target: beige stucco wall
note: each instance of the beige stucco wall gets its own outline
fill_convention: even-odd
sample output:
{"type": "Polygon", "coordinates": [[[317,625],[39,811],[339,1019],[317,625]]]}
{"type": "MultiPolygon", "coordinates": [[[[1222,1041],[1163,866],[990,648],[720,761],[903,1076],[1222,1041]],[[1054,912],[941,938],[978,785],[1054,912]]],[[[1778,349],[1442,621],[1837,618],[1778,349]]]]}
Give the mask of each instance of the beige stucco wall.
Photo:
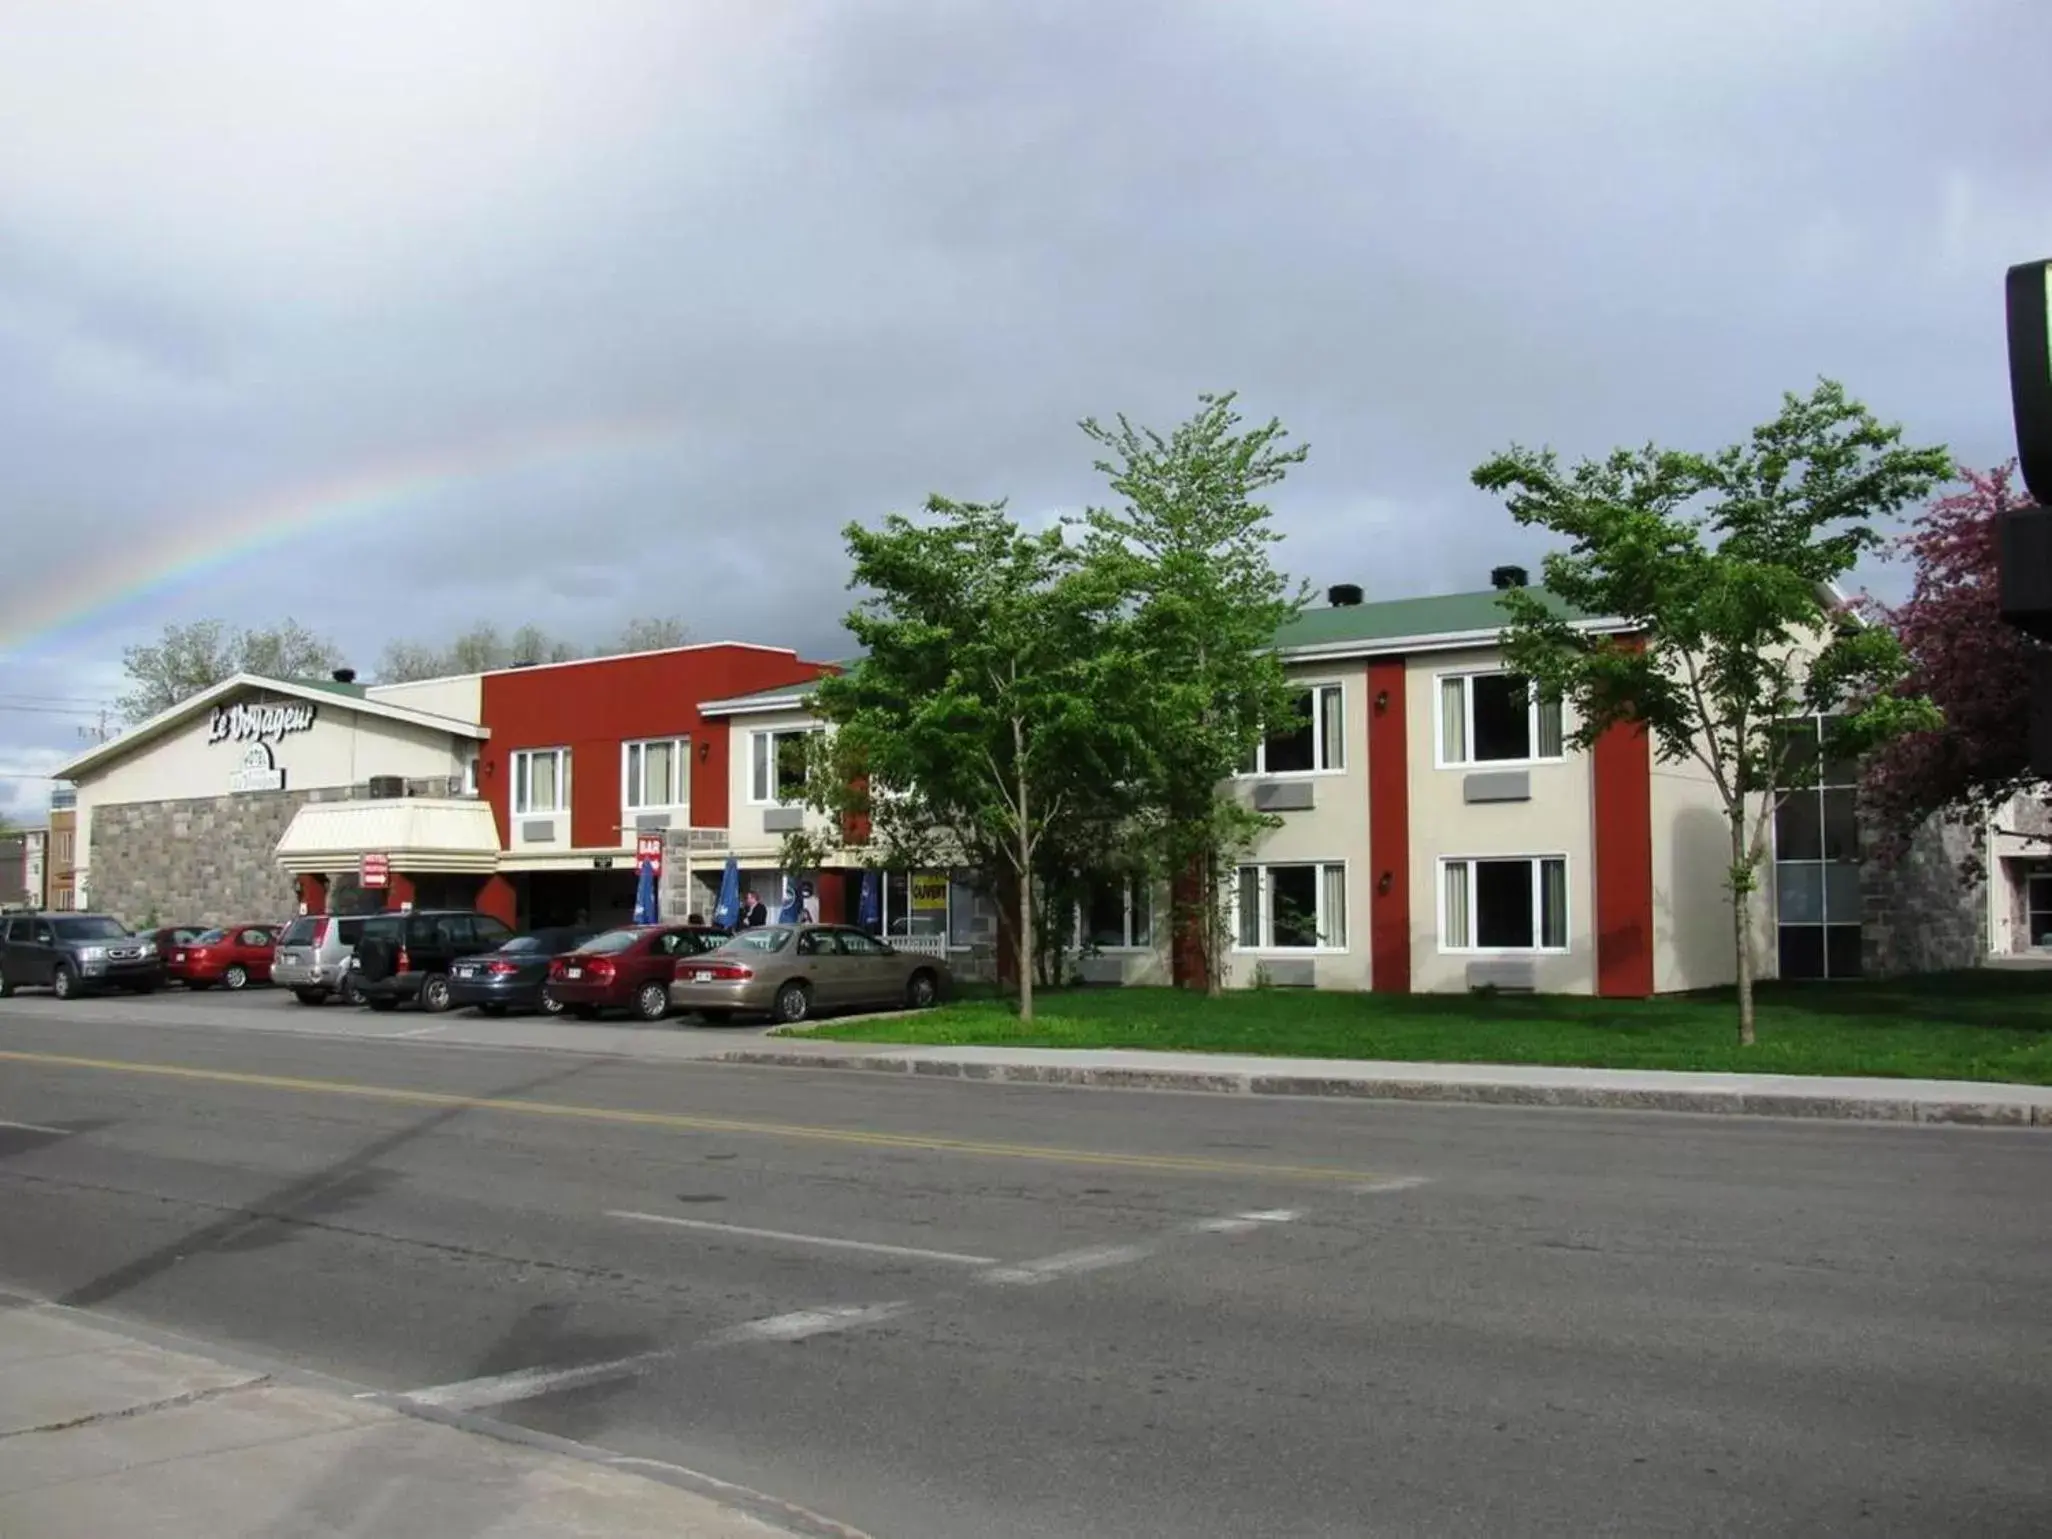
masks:
{"type": "Polygon", "coordinates": [[[1651,780],[1651,845],[1653,869],[1654,985],[1656,992],[1674,992],[1729,984],[1736,979],[1728,883],[1729,838],[1722,800],[1709,770],[1697,759],[1670,763],[1654,762],[1651,780]]]}
{"type": "MultiPolygon", "coordinates": [[[[1409,762],[1410,862],[1412,929],[1412,987],[1415,992],[1465,992],[1470,961],[1512,958],[1513,954],[1449,952],[1441,950],[1440,860],[1453,857],[1566,856],[1568,947],[1565,952],[1514,954],[1533,963],[1539,991],[1590,994],[1594,989],[1593,773],[1590,756],[1570,750],[1563,761],[1467,768],[1438,767],[1440,675],[1493,670],[1501,665],[1497,650],[1489,648],[1414,656],[1406,665],[1406,726],[1409,762]],[[1531,776],[1529,801],[1469,804],[1463,795],[1466,775],[1510,768],[1524,769],[1531,776]]],[[[1563,727],[1573,732],[1571,711],[1563,727]]]]}
{"type": "MultiPolygon", "coordinates": [[[[1368,988],[1372,979],[1369,928],[1369,820],[1366,673],[1360,662],[1292,667],[1289,678],[1304,686],[1326,683],[1341,684],[1344,727],[1343,769],[1257,778],[1268,781],[1306,781],[1313,787],[1313,808],[1276,813],[1281,825],[1265,834],[1246,860],[1258,864],[1343,862],[1346,866],[1346,945],[1344,949],[1310,951],[1300,948],[1242,950],[1235,946],[1227,956],[1226,981],[1231,986],[1250,986],[1258,964],[1265,958],[1309,958],[1315,962],[1317,988],[1355,990],[1368,988]]],[[[1138,970],[1147,981],[1165,981],[1170,972],[1166,933],[1162,933],[1153,962],[1138,970]]],[[[1256,777],[1235,780],[1233,793],[1251,803],[1256,777]]],[[[1228,934],[1237,933],[1229,894],[1228,934]]],[[[1160,912],[1165,922],[1168,907],[1164,892],[1160,912]]]]}
{"type": "Polygon", "coordinates": [[[475,723],[482,722],[482,675],[471,674],[404,683],[373,685],[364,690],[367,697],[400,707],[475,723]]]}
{"type": "MultiPolygon", "coordinates": [[[[416,779],[457,776],[474,747],[473,740],[438,729],[389,720],[351,709],[345,698],[317,701],[314,725],[268,745],[290,791],[349,787],[385,775],[416,779]]],[[[208,709],[77,780],[77,849],[85,893],[80,906],[89,904],[93,809],[110,804],[216,798],[228,793],[230,780],[251,744],[232,740],[208,742],[212,713],[208,709]]],[[[224,703],[300,702],[255,692],[224,703]]]]}
{"type": "MultiPolygon", "coordinates": [[[[800,707],[772,712],[753,712],[732,717],[728,736],[729,768],[729,804],[727,824],[732,848],[745,860],[753,858],[773,859],[785,836],[782,832],[766,832],[763,825],[767,806],[750,802],[753,739],[756,732],[819,727],[819,719],[800,707]]],[[[829,838],[837,832],[831,819],[808,808],[805,813],[805,831],[829,838]]]]}

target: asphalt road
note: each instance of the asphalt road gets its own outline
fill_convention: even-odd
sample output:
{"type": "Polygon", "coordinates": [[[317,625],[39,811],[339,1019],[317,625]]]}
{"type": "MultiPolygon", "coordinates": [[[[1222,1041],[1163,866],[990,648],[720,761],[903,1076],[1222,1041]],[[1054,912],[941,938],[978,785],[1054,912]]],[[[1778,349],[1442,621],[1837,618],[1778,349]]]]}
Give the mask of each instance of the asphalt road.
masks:
{"type": "Polygon", "coordinates": [[[2025,1132],[1071,1090],[444,1046],[427,1039],[229,1030],[267,1000],[58,1009],[24,999],[0,1006],[0,1284],[757,1487],[882,1536],[1504,1535],[2043,1535],[2052,1531],[2051,1137],[2025,1132]]]}

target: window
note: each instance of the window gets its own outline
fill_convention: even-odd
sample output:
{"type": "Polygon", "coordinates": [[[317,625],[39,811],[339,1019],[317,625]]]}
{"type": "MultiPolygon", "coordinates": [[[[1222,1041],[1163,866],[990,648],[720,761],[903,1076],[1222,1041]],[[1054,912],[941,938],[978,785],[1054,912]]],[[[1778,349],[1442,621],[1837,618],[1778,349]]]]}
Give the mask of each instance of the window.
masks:
{"type": "Polygon", "coordinates": [[[688,739],[680,739],[628,742],[623,745],[623,806],[628,810],[686,806],[688,739]]]}
{"type": "Polygon", "coordinates": [[[1236,936],[1239,949],[1344,949],[1346,945],[1346,869],[1343,863],[1247,865],[1238,869],[1236,888],[1236,936]]]}
{"type": "Polygon", "coordinates": [[[887,946],[864,932],[852,929],[841,929],[834,932],[844,954],[861,957],[881,957],[893,954],[887,946]]]}
{"type": "Polygon", "coordinates": [[[471,755],[466,758],[463,781],[465,794],[475,796],[479,793],[480,765],[479,755],[471,755]]]}
{"type": "Polygon", "coordinates": [[[1443,766],[1552,760],[1564,757],[1563,716],[1560,700],[1544,700],[1522,676],[1499,672],[1441,676],[1439,694],[1439,759],[1443,766]]]}
{"type": "Polygon", "coordinates": [[[1777,926],[1778,975],[1784,979],[1822,979],[1860,976],[1863,906],[1857,802],[1858,764],[1834,751],[1828,718],[1809,717],[1786,723],[1781,728],[1775,790],[1782,797],[1774,813],[1774,889],[1777,926]]]}
{"type": "Polygon", "coordinates": [[[1150,885],[1144,876],[1096,883],[1086,903],[1079,908],[1079,945],[1101,950],[1146,949],[1151,943],[1150,885]]]}
{"type": "Polygon", "coordinates": [[[1566,858],[1544,857],[1453,859],[1441,861],[1441,951],[1566,951],[1568,944],[1566,858]]]}
{"type": "Polygon", "coordinates": [[[517,816],[567,811],[571,752],[565,748],[520,751],[513,754],[513,812],[517,816]]]}
{"type": "Polygon", "coordinates": [[[1295,697],[1291,724],[1270,734],[1259,743],[1243,772],[1250,775],[1281,775],[1343,770],[1344,766],[1344,690],[1340,683],[1316,684],[1295,697]]]}
{"type": "Polygon", "coordinates": [[[751,763],[750,802],[762,805],[789,805],[803,801],[807,778],[806,739],[821,729],[803,728],[758,731],[751,734],[751,763]]]}

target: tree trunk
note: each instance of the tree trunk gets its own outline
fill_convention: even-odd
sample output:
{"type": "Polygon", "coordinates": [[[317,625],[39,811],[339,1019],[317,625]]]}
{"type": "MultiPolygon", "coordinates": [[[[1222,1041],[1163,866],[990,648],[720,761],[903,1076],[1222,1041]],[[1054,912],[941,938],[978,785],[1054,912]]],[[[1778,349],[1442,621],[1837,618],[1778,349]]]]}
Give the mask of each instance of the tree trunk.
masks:
{"type": "Polygon", "coordinates": [[[1731,865],[1730,880],[1734,902],[1735,965],[1739,1013],[1739,1042],[1742,1047],[1754,1046],[1756,1038],[1750,922],[1753,866],[1748,862],[1745,835],[1745,802],[1741,795],[1730,812],[1731,865]]]}
{"type": "Polygon", "coordinates": [[[1028,799],[1029,791],[1028,778],[1022,768],[1017,776],[1017,809],[1018,815],[1016,859],[1018,874],[1019,923],[1017,936],[1019,983],[1019,1018],[1023,1023],[1033,1019],[1035,947],[1036,930],[1032,902],[1032,841],[1028,799]]]}
{"type": "Polygon", "coordinates": [[[1219,887],[1215,862],[1208,861],[1200,877],[1204,922],[1205,981],[1207,997],[1216,999],[1223,996],[1224,917],[1219,907],[1219,887]]]}

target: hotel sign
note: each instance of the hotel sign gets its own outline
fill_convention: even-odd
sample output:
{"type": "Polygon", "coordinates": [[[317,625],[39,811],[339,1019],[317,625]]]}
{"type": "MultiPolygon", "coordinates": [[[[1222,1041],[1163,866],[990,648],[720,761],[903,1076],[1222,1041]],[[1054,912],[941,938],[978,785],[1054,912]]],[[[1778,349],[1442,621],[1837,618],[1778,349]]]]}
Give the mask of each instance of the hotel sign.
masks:
{"type": "Polygon", "coordinates": [[[285,789],[285,771],[276,764],[272,748],[267,743],[257,742],[251,745],[243,755],[237,769],[229,776],[229,790],[231,794],[265,791],[281,791],[285,789]]]}
{"type": "Polygon", "coordinates": [[[317,719],[317,707],[312,703],[297,702],[282,704],[238,704],[216,708],[212,713],[207,742],[211,744],[226,742],[257,743],[276,742],[289,735],[310,730],[317,719]]]}

